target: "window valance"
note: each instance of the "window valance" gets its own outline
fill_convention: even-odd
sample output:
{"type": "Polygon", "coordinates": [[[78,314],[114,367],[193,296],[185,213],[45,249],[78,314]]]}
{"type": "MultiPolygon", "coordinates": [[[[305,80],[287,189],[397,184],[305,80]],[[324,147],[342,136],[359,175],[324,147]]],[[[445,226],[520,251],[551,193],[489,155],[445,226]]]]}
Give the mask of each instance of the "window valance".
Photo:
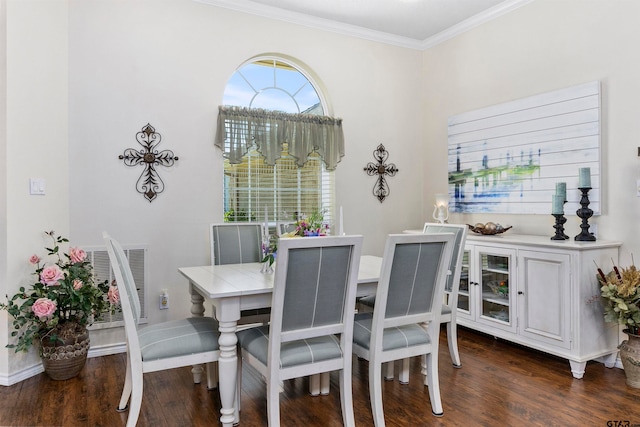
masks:
{"type": "Polygon", "coordinates": [[[275,165],[275,161],[280,158],[284,143],[288,143],[288,153],[296,159],[297,166],[301,167],[305,164],[310,154],[315,151],[322,157],[327,170],[333,170],[344,155],[344,138],[342,128],[342,119],[308,114],[294,114],[262,109],[253,109],[231,106],[219,106],[219,112],[215,145],[223,151],[223,156],[233,164],[241,163],[243,157],[254,143],[268,165],[275,165]]]}

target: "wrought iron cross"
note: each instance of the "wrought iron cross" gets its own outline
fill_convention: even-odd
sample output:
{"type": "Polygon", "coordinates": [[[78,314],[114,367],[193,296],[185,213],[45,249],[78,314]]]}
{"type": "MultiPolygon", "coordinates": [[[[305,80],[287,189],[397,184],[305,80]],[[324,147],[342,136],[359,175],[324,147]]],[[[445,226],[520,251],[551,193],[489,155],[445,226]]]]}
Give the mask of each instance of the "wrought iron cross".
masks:
{"type": "Polygon", "coordinates": [[[139,193],[143,194],[145,198],[151,202],[164,190],[164,183],[155,169],[155,166],[164,166],[169,167],[173,165],[178,159],[171,150],[166,150],[159,152],[155,149],[161,141],[161,136],[149,123],[142,128],[141,132],[136,133],[136,140],[144,149],[138,150],[131,148],[126,149],[119,159],[124,160],[125,165],[132,166],[143,164],[144,168],[136,184],[136,188],[139,193]]]}
{"type": "Polygon", "coordinates": [[[373,153],[374,157],[377,161],[377,164],[370,161],[364,169],[364,171],[370,176],[378,175],[377,181],[373,188],[373,193],[378,199],[382,203],[386,197],[391,193],[384,176],[394,176],[399,170],[393,163],[385,164],[386,160],[388,159],[389,154],[381,143],[373,153]]]}

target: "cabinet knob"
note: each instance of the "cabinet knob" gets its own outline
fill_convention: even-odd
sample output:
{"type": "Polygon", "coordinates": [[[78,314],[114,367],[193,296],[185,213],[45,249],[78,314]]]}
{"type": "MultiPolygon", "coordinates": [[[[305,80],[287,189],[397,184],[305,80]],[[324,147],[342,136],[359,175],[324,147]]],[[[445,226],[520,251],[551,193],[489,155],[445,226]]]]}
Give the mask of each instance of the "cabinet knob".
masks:
{"type": "Polygon", "coordinates": [[[516,292],[519,294],[517,295],[522,295],[525,293],[521,291],[516,292]]]}

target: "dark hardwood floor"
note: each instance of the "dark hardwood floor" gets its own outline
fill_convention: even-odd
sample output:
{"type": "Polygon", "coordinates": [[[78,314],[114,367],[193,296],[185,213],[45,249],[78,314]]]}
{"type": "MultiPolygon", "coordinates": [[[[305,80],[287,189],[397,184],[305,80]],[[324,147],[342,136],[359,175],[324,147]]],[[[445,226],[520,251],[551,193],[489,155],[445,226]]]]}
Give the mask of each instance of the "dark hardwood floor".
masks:
{"type": "MultiPolygon", "coordinates": [[[[459,342],[463,367],[459,369],[452,368],[443,332],[440,348],[440,381],[445,416],[437,418],[432,415],[427,388],[421,384],[419,359],[412,360],[410,385],[401,385],[396,381],[384,382],[384,407],[387,426],[627,426],[640,425],[640,390],[626,386],[624,372],[618,368],[609,369],[597,362],[589,362],[583,380],[572,379],[568,361],[461,328],[459,332],[459,342]],[[608,421],[627,421],[616,424],[608,421]]],[[[42,374],[10,387],[0,387],[0,426],[124,426],[128,414],[115,411],[123,383],[124,355],[90,358],[79,377],[65,381],[52,381],[42,374]]],[[[217,391],[207,391],[205,384],[193,385],[189,367],[145,375],[145,391],[138,426],[204,426],[219,425],[219,399],[217,391]]],[[[285,391],[281,395],[281,420],[283,426],[342,426],[337,373],[332,375],[330,396],[310,397],[307,379],[298,379],[285,382],[285,391]]],[[[265,385],[256,373],[245,368],[243,379],[241,426],[266,426],[265,385]]],[[[353,389],[355,418],[358,426],[372,426],[368,395],[367,363],[354,358],[353,389]]]]}

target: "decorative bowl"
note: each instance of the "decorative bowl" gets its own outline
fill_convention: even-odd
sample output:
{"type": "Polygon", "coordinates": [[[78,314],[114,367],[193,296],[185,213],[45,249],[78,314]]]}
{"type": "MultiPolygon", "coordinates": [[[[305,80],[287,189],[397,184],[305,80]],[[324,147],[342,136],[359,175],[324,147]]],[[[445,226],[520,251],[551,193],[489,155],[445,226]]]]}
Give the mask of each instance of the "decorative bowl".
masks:
{"type": "Polygon", "coordinates": [[[495,224],[491,222],[484,224],[478,223],[474,225],[467,224],[470,230],[477,234],[486,235],[495,235],[503,233],[507,231],[513,227],[511,226],[504,227],[499,224],[495,224]]]}

